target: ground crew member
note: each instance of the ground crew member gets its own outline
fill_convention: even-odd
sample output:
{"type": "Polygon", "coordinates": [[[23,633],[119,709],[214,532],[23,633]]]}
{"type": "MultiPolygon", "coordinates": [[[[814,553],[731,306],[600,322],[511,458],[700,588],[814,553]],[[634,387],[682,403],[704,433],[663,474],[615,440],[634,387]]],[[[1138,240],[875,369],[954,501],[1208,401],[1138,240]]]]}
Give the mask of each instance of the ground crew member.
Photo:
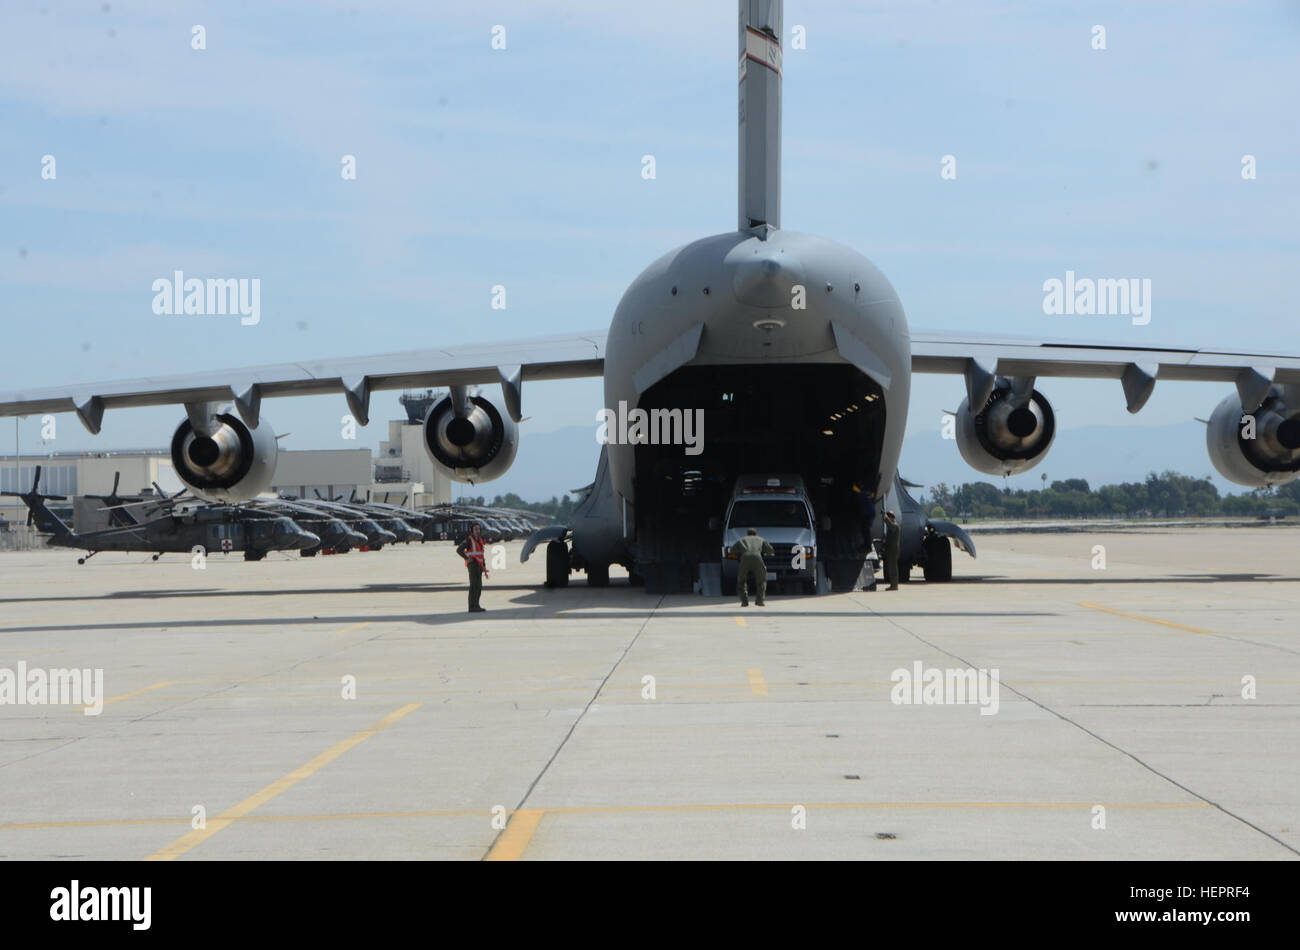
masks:
{"type": "Polygon", "coordinates": [[[482,537],[480,523],[474,522],[471,527],[469,535],[457,545],[456,551],[465,560],[469,578],[468,612],[485,612],[485,608],[481,607],[479,602],[482,588],[482,578],[488,575],[485,559],[485,542],[482,537]]]}
{"type": "Polygon", "coordinates": [[[884,574],[888,585],[887,590],[897,590],[899,577],[898,564],[900,552],[900,530],[894,510],[886,511],[884,526],[885,531],[884,548],[884,574]]]}
{"type": "Polygon", "coordinates": [[[756,528],[749,528],[746,536],[735,542],[728,552],[739,557],[738,584],[742,606],[748,606],[748,580],[752,574],[755,584],[756,602],[757,606],[764,606],[767,574],[763,556],[774,556],[775,552],[772,546],[757,534],[756,528]]]}

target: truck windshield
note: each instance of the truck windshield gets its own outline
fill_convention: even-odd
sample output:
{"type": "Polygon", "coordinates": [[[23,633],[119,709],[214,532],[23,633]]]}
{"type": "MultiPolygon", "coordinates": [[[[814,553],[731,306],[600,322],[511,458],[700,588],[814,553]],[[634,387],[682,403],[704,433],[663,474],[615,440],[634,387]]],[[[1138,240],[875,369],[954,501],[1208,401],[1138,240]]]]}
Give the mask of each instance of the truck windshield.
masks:
{"type": "Polygon", "coordinates": [[[810,524],[807,509],[803,503],[798,501],[756,500],[742,500],[734,503],[730,514],[729,528],[746,528],[785,527],[808,528],[810,524]]]}

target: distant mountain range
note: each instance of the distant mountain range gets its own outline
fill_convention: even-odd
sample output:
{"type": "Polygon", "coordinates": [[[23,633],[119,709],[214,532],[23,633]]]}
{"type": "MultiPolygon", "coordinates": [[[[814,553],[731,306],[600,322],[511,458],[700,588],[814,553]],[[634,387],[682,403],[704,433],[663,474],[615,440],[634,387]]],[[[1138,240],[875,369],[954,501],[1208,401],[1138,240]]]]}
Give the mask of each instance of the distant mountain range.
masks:
{"type": "MultiPolygon", "coordinates": [[[[1093,488],[1105,484],[1144,480],[1148,472],[1171,470],[1194,477],[1210,477],[1221,493],[1238,493],[1248,490],[1227,481],[1215,472],[1206,451],[1204,425],[1193,422],[1153,427],[1131,426],[1097,426],[1060,430],[1047,457],[1033,470],[1006,480],[1010,488],[1042,488],[1041,476],[1046,472],[1049,482],[1069,478],[1085,478],[1093,488]]],[[[517,461],[502,479],[479,486],[457,486],[457,494],[491,496],[513,492],[530,501],[542,501],[591,483],[599,452],[592,426],[565,427],[548,433],[529,434],[525,425],[517,461]]],[[[1001,477],[987,476],[966,466],[954,441],[942,439],[934,428],[906,436],[900,466],[903,478],[927,486],[943,481],[951,485],[981,480],[1001,486],[1001,477]]]]}

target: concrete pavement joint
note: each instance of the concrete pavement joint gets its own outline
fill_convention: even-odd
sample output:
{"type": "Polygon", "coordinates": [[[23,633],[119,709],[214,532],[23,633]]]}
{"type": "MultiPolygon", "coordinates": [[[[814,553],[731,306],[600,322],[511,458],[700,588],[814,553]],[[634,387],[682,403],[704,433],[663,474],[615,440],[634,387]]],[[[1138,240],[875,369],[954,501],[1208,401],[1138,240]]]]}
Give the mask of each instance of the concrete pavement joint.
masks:
{"type": "MultiPolygon", "coordinates": [[[[643,621],[600,683],[591,697],[569,727],[563,738],[545,764],[533,779],[512,813],[520,812],[541,779],[545,775],[573,734],[577,726],[587,713],[617,668],[621,664],[652,619],[664,600],[665,596],[661,595],[650,609],[643,621]]],[[[484,856],[485,861],[493,852],[514,823],[513,818],[495,837],[484,856]]],[[[529,831],[529,838],[536,827],[537,822],[532,822],[529,831]]]]}
{"type": "MultiPolygon", "coordinates": [[[[1192,796],[1214,807],[1224,814],[1270,839],[1293,854],[1300,855],[1300,850],[1220,804],[1186,786],[1152,766],[1137,755],[1108,740],[1062,713],[1024,693],[1003,679],[1001,685],[1042,710],[1073,726],[1103,744],[1129,758],[1148,771],[1192,796]]],[[[891,617],[884,616],[887,621],[920,642],[970,668],[975,668],[969,661],[913,632],[891,617]]],[[[869,611],[879,616],[869,605],[862,605],[869,611]]]]}

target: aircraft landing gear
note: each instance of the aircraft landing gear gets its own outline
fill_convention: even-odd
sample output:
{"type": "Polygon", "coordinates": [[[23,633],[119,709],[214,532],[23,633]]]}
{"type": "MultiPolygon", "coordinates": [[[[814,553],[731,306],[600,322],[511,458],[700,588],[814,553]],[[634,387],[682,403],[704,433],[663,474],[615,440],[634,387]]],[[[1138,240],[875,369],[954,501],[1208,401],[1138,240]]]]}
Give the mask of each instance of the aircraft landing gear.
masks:
{"type": "Polygon", "coordinates": [[[547,543],[546,554],[546,575],[545,586],[549,588],[568,587],[570,566],[568,546],[562,541],[554,540],[547,543]]]}
{"type": "Polygon", "coordinates": [[[925,540],[924,545],[926,560],[923,571],[926,582],[947,582],[952,580],[952,562],[951,547],[948,537],[931,536],[925,540]]]}
{"type": "Polygon", "coordinates": [[[156,562],[160,559],[161,553],[156,553],[152,555],[152,559],[155,563],[156,562]]]}
{"type": "Polygon", "coordinates": [[[91,557],[100,552],[94,551],[96,552],[91,552],[86,555],[82,557],[79,557],[77,561],[78,565],[84,565],[91,557]]]}
{"type": "Polygon", "coordinates": [[[588,564],[586,569],[587,577],[587,583],[589,587],[606,587],[609,583],[609,564],[600,565],[588,564]]]}

